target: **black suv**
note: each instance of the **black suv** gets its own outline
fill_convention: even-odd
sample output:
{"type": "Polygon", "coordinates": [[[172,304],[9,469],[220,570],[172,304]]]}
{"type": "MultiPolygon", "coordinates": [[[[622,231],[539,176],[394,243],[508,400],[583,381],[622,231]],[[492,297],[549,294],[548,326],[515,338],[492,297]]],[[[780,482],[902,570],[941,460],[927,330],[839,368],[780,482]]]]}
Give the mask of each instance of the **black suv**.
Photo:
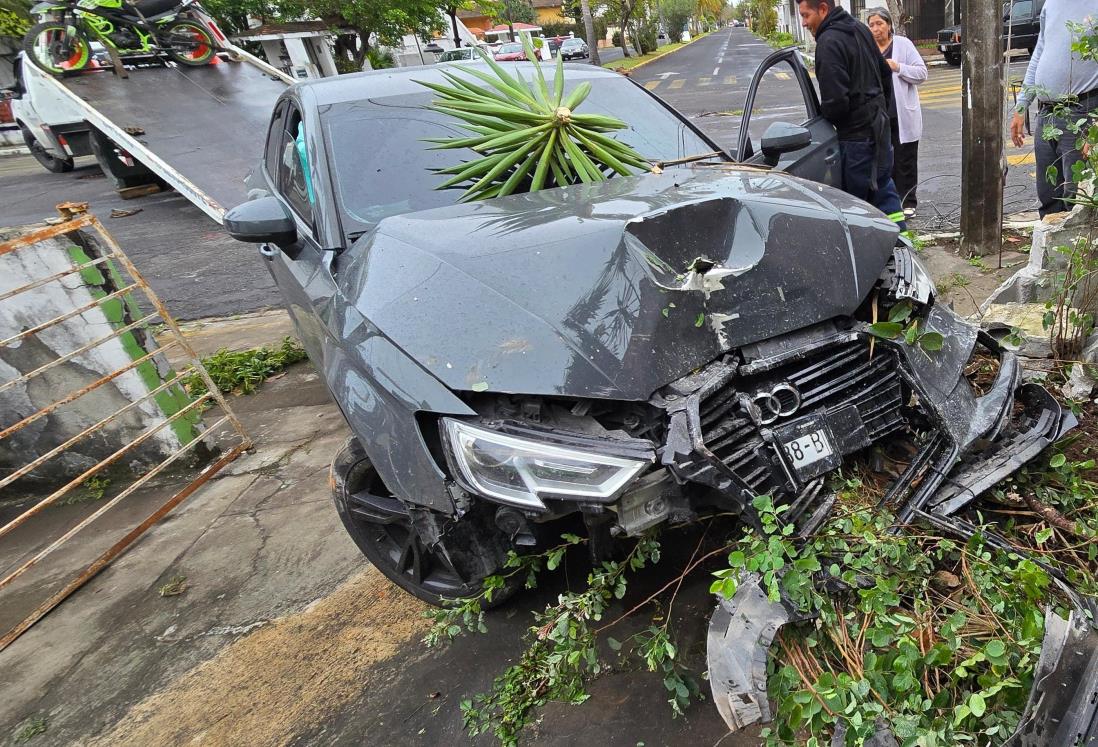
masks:
{"type": "MultiPolygon", "coordinates": [[[[1014,3],[1003,3],[1003,20],[1002,39],[1005,50],[1008,38],[1012,49],[1025,49],[1031,54],[1035,48],[1040,30],[1040,15],[1046,0],[1014,0],[1014,3]]],[[[938,47],[950,65],[960,65],[964,49],[962,24],[958,24],[938,31],[938,47]]]]}

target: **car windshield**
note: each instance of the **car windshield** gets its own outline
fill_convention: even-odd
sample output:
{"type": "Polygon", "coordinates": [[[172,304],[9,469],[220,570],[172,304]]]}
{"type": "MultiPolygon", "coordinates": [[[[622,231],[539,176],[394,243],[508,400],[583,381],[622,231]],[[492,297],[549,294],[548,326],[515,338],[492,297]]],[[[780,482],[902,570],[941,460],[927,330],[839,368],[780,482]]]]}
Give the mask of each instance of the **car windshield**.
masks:
{"type": "Polygon", "coordinates": [[[563,43],[562,48],[566,47],[570,48],[575,47],[579,47],[581,43],[579,40],[568,40],[563,43]]]}
{"type": "Polygon", "coordinates": [[[440,59],[440,62],[469,59],[471,57],[472,49],[457,49],[455,50],[449,50],[442,55],[440,59]]]}
{"type": "MultiPolygon", "coordinates": [[[[330,105],[321,113],[346,234],[355,235],[369,229],[385,217],[454,204],[464,188],[435,189],[446,178],[435,171],[479,156],[471,150],[431,150],[426,138],[468,137],[457,121],[423,108],[431,102],[432,94],[428,91],[330,105]]],[[[715,147],[697,134],[668,109],[623,77],[590,80],[594,90],[581,106],[581,112],[610,115],[631,123],[631,127],[614,135],[651,160],[669,160],[713,151],[715,147]]]]}
{"type": "Polygon", "coordinates": [[[517,43],[509,43],[501,46],[497,53],[502,54],[508,54],[521,52],[523,49],[521,44],[517,43]]]}

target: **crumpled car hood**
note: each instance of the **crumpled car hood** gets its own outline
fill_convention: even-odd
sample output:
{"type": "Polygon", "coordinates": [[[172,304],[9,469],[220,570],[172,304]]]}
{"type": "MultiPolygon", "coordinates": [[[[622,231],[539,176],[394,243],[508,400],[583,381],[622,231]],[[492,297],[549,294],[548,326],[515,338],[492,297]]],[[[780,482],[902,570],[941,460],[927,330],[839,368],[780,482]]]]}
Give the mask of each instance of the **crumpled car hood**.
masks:
{"type": "Polygon", "coordinates": [[[341,293],[366,319],[451,389],[639,400],[729,350],[854,311],[867,296],[891,256],[898,229],[877,210],[835,189],[773,172],[725,165],[689,168],[453,206],[387,218],[338,260],[336,270],[341,293]]]}

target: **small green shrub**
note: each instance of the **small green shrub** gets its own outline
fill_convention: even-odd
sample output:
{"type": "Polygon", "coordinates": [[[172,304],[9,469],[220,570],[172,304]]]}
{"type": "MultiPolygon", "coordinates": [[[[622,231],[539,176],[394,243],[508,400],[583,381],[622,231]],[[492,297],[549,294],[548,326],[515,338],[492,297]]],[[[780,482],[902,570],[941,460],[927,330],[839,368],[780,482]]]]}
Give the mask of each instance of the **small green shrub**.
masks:
{"type": "MultiPolygon", "coordinates": [[[[253,392],[263,381],[292,364],[306,359],[307,355],[303,348],[292,338],[286,337],[278,348],[261,348],[239,351],[220,350],[202,360],[211,379],[221,392],[247,394],[253,392]]],[[[200,396],[207,391],[204,381],[196,374],[190,374],[184,382],[191,396],[200,396]]]]}

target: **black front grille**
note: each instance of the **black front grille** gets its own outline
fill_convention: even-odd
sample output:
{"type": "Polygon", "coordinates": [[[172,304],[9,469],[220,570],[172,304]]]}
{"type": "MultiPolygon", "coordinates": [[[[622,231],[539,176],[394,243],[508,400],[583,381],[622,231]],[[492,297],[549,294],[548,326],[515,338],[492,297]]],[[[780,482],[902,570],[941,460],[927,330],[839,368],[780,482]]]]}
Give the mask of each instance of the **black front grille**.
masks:
{"type": "MultiPolygon", "coordinates": [[[[863,448],[902,426],[903,389],[896,356],[877,344],[871,358],[869,342],[858,340],[838,344],[794,361],[780,364],[765,372],[733,379],[728,385],[700,402],[699,412],[705,445],[756,494],[782,495],[798,491],[803,486],[792,483],[773,446],[765,441],[746,404],[756,392],[771,390],[777,383],[788,383],[800,393],[801,403],[795,411],[764,426],[773,429],[806,416],[827,416],[831,423],[843,423],[842,427],[833,426],[837,449],[846,455],[863,448]]],[[[703,459],[679,465],[681,474],[688,479],[711,483],[715,468],[703,459]]]]}

